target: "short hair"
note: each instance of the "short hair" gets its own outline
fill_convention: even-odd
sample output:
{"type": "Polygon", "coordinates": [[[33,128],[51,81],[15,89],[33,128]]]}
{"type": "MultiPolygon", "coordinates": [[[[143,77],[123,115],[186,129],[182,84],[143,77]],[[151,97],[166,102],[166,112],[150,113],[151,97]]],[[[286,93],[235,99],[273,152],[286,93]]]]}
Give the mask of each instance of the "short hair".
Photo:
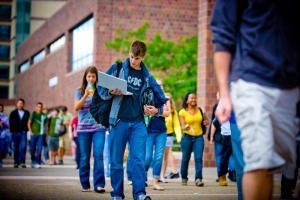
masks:
{"type": "Polygon", "coordinates": [[[67,107],[65,106],[63,106],[62,109],[63,112],[66,112],[67,111],[67,107]]]}
{"type": "Polygon", "coordinates": [[[53,111],[57,111],[59,114],[59,110],[56,106],[54,109],[53,107],[53,111]]]}
{"type": "Polygon", "coordinates": [[[135,41],[131,44],[129,53],[131,53],[135,56],[145,56],[147,51],[147,46],[145,45],[146,44],[138,40],[137,40],[135,41]]]}
{"type": "Polygon", "coordinates": [[[20,101],[24,102],[22,103],[25,104],[25,100],[21,98],[19,98],[17,102],[20,101]]]}
{"type": "Polygon", "coordinates": [[[41,102],[37,102],[36,105],[42,105],[43,107],[43,103],[41,102]]]}
{"type": "Polygon", "coordinates": [[[0,104],[0,107],[4,107],[4,105],[2,104],[0,104]]]}

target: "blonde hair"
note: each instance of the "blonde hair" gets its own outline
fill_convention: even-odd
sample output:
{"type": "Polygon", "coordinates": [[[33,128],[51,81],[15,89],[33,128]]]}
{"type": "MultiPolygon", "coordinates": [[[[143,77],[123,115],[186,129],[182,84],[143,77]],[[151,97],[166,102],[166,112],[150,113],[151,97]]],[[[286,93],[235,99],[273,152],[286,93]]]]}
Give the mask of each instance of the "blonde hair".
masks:
{"type": "Polygon", "coordinates": [[[165,93],[165,96],[169,96],[167,98],[169,97],[171,107],[171,111],[172,115],[176,112],[175,102],[174,101],[171,94],[169,93],[165,93]]]}

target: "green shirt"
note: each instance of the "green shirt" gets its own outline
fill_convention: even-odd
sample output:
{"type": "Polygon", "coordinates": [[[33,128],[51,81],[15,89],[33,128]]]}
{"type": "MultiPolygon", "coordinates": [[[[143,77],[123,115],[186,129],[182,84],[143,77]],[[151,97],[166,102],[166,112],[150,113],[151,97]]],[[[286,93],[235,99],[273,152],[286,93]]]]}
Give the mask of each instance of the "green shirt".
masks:
{"type": "Polygon", "coordinates": [[[50,122],[48,130],[48,135],[54,137],[59,137],[59,125],[62,125],[63,123],[62,119],[57,117],[56,118],[54,117],[50,117],[48,120],[49,124],[50,122]]]}
{"type": "Polygon", "coordinates": [[[34,134],[35,135],[44,135],[45,131],[45,125],[47,122],[47,115],[43,113],[40,113],[34,112],[30,114],[31,126],[32,131],[34,134]]]}
{"type": "MultiPolygon", "coordinates": [[[[60,118],[63,120],[63,123],[68,122],[69,122],[70,125],[70,121],[71,122],[73,116],[72,115],[70,112],[66,112],[66,115],[63,115],[63,113],[61,111],[58,116],[60,118]]],[[[69,125],[67,125],[66,124],[67,131],[68,133],[68,129],[69,125]]]]}

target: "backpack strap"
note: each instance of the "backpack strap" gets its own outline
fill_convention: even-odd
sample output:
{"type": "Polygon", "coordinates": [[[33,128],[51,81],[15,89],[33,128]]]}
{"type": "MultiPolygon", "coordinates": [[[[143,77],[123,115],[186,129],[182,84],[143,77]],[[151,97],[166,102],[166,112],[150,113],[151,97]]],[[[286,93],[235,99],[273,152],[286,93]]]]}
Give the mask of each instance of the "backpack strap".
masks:
{"type": "Polygon", "coordinates": [[[117,64],[117,72],[116,77],[119,77],[119,74],[122,68],[122,62],[116,62],[117,64]]]}
{"type": "Polygon", "coordinates": [[[198,107],[198,109],[199,109],[201,114],[203,118],[204,121],[204,119],[203,112],[201,108],[202,107],[198,107]]]}

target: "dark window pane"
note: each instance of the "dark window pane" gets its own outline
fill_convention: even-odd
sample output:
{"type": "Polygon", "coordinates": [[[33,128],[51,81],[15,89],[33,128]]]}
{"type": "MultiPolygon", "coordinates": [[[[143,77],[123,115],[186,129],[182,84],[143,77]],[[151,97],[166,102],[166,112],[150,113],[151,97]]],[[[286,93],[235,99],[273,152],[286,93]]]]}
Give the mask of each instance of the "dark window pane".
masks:
{"type": "Polygon", "coordinates": [[[10,53],[10,46],[4,45],[0,45],[0,60],[9,60],[10,56],[9,57],[10,53]]]}
{"type": "Polygon", "coordinates": [[[3,20],[10,20],[11,18],[11,6],[9,5],[0,5],[0,19],[3,20]]]}
{"type": "Polygon", "coordinates": [[[9,79],[9,66],[6,66],[0,65],[0,78],[1,80],[5,80],[9,79]]]}
{"type": "Polygon", "coordinates": [[[7,99],[8,98],[8,94],[9,90],[8,86],[0,86],[0,99],[2,99],[6,98],[7,99]]]}
{"type": "Polygon", "coordinates": [[[10,40],[10,35],[11,27],[7,25],[0,25],[0,40],[10,40]]]}

